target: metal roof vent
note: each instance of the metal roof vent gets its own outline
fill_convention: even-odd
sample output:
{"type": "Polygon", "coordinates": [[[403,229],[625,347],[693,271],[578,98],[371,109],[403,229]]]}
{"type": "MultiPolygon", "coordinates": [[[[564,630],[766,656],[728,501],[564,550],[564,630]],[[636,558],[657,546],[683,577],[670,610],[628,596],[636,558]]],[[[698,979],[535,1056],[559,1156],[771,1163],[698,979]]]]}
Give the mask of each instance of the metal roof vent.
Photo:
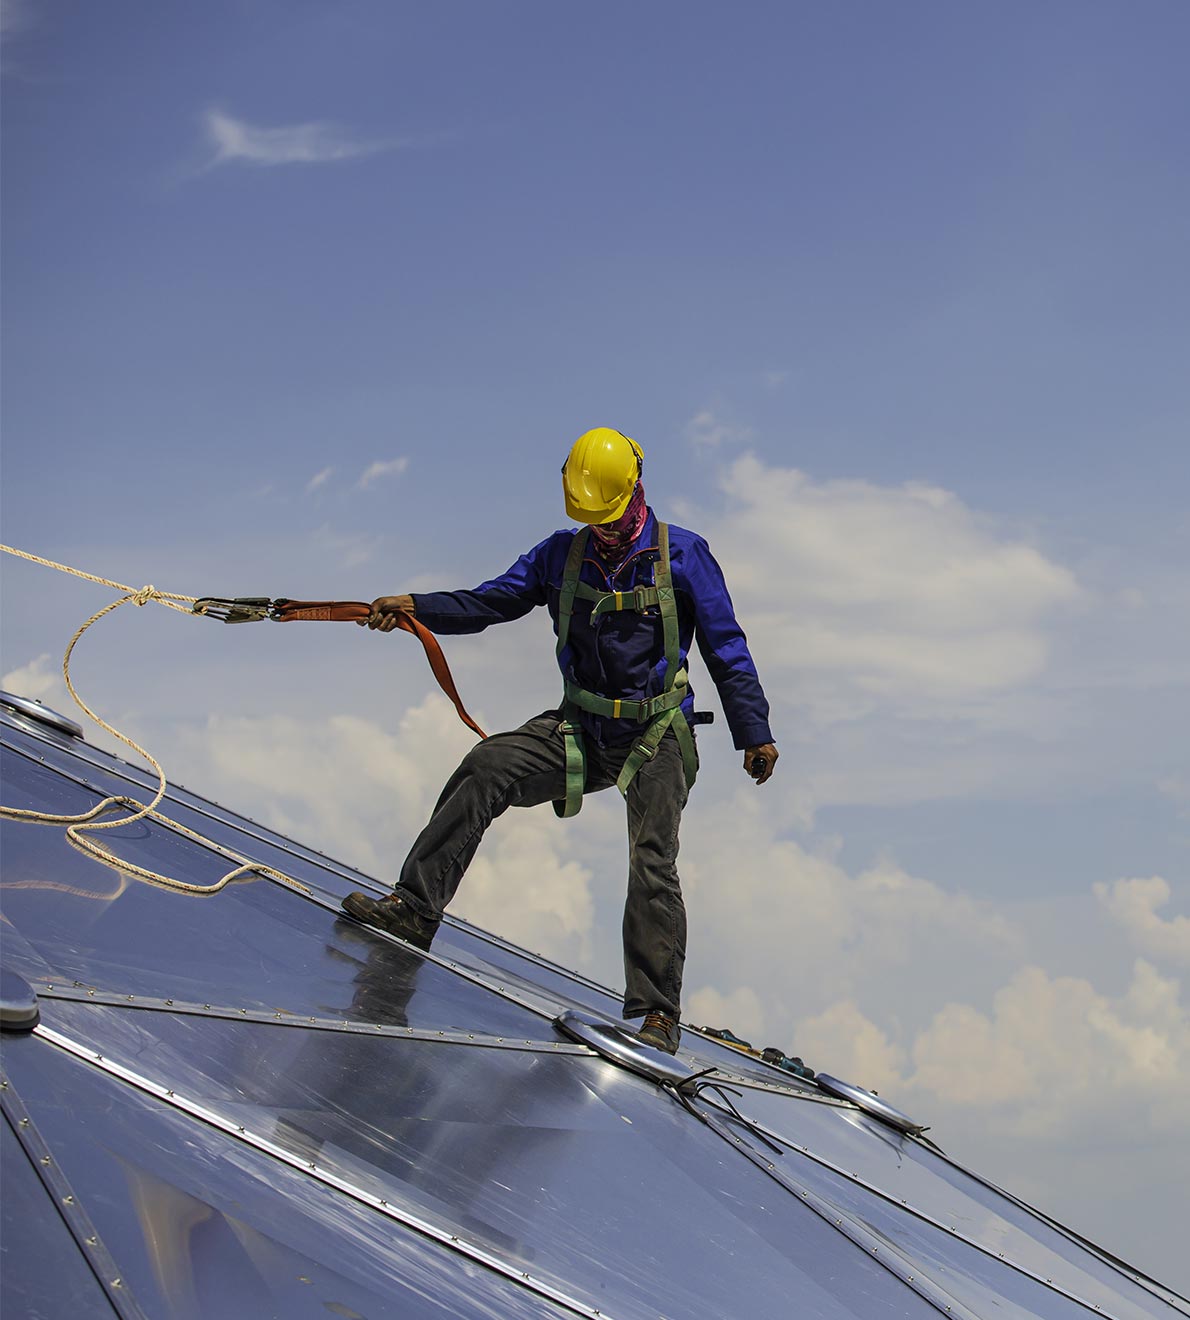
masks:
{"type": "Polygon", "coordinates": [[[640,1041],[635,1034],[617,1023],[577,1010],[567,1010],[554,1019],[554,1025],[565,1034],[587,1045],[602,1057],[660,1084],[667,1084],[681,1088],[697,1075],[673,1057],[640,1041]]]}
{"type": "Polygon", "coordinates": [[[2,969],[0,973],[0,1031],[30,1031],[37,1026],[40,1018],[37,996],[24,978],[8,969],[2,969]]]}
{"type": "Polygon", "coordinates": [[[65,716],[45,706],[39,701],[0,691],[0,704],[14,712],[76,738],[83,738],[84,734],[82,726],[65,716]]]}
{"type": "Polygon", "coordinates": [[[869,1115],[907,1134],[916,1135],[928,1130],[927,1126],[916,1123],[906,1115],[882,1099],[875,1093],[853,1084],[842,1081],[824,1073],[818,1073],[816,1080],[819,1088],[830,1095],[847,1100],[869,1115]]]}

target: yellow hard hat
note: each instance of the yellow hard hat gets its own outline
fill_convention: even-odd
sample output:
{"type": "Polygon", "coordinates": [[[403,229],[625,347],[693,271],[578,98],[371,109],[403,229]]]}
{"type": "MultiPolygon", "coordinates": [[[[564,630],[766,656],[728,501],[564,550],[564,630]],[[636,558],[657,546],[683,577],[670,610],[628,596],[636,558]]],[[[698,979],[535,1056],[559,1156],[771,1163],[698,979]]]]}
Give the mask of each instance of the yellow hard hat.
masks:
{"type": "Polygon", "coordinates": [[[611,428],[601,427],[587,431],[575,442],[562,469],[563,485],[566,510],[569,517],[584,524],[603,524],[615,521],[626,509],[643,468],[643,450],[634,440],[611,428]]]}

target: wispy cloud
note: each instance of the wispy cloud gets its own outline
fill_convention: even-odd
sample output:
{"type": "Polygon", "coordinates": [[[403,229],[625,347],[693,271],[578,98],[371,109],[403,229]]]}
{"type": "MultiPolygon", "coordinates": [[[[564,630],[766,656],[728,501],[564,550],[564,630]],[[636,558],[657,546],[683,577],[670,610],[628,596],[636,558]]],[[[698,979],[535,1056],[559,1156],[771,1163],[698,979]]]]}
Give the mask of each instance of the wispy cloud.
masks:
{"type": "Polygon", "coordinates": [[[214,153],[210,167],[238,160],[260,166],[324,163],[362,157],[393,149],[403,144],[398,140],[367,140],[354,137],[332,123],[321,121],[271,127],[254,125],[217,109],[209,109],[204,116],[204,126],[214,153]]]}
{"type": "Polygon", "coordinates": [[[315,474],[308,482],[305,489],[307,493],[312,493],[324,485],[333,473],[334,469],[332,466],[327,466],[315,474]]]}
{"type": "Polygon", "coordinates": [[[325,523],[313,533],[313,543],[319,550],[324,558],[344,568],[357,568],[373,559],[381,542],[381,537],[357,532],[341,533],[325,523]]]}
{"type": "Polygon", "coordinates": [[[747,443],[752,435],[750,428],[734,424],[710,409],[704,409],[689,419],[684,428],[686,439],[697,448],[712,449],[727,445],[747,443]]]}
{"type": "Polygon", "coordinates": [[[42,653],[26,664],[3,674],[0,684],[3,690],[34,700],[45,700],[62,705],[64,709],[69,706],[69,699],[59,670],[54,666],[49,653],[42,653]]]}
{"type": "Polygon", "coordinates": [[[408,457],[400,457],[390,460],[378,460],[373,462],[364,470],[359,479],[357,487],[361,490],[365,489],[375,481],[403,474],[408,465],[408,457]]]}

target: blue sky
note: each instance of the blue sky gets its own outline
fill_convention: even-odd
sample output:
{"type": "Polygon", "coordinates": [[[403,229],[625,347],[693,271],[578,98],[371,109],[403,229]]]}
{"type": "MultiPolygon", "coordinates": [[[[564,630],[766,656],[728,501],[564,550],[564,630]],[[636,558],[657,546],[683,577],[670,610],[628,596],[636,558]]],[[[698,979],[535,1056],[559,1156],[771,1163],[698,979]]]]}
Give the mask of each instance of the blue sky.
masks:
{"type": "MultiPolygon", "coordinates": [[[[119,581],[188,593],[363,597],[406,589],[474,585],[562,522],[557,468],[575,435],[595,424],[617,425],[645,445],[647,490],[659,513],[704,532],[723,563],[772,700],[782,759],[775,781],[754,795],[719,724],[703,733],[703,773],[683,831],[691,936],[687,1015],[764,1036],[923,1112],[947,1147],[1173,1284],[1189,1283],[1171,1224],[1185,1216],[1190,1102],[1190,757],[1190,488],[1189,11],[1181,0],[682,5],[207,3],[203,6],[3,3],[3,540],[119,581]]],[[[467,737],[433,694],[415,647],[351,630],[224,629],[155,609],[121,610],[82,643],[74,674],[86,697],[166,759],[172,774],[389,878],[467,737]]],[[[593,800],[570,829],[538,812],[500,822],[459,897],[467,914],[609,981],[618,981],[619,803],[593,800]]],[[[4,683],[64,704],[56,662],[69,634],[106,593],[4,558],[4,683]]],[[[556,697],[548,627],[537,619],[448,647],[464,696],[491,728],[515,724],[556,697]]]]}

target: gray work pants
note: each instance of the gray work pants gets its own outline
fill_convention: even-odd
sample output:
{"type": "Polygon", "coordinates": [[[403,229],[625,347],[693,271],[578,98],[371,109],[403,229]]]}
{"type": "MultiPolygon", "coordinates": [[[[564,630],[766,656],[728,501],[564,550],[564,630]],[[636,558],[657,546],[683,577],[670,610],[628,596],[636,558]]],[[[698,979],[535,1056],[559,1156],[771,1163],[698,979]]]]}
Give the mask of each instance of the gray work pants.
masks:
{"type": "MultiPolygon", "coordinates": [[[[403,867],[397,891],[421,916],[439,918],[453,897],[489,823],[511,806],[529,807],[565,797],[565,746],[559,727],[562,716],[556,709],[535,717],[514,731],[493,735],[470,750],[444,788],[428,824],[417,839],[403,867]]],[[[624,1016],[631,1019],[656,1010],[678,1019],[686,938],[686,916],[676,866],[680,817],[688,795],[677,737],[668,731],[652,760],[645,762],[629,787],[627,798],[629,873],[623,924],[625,979],[624,1016]]],[[[600,747],[587,737],[587,793],[613,786],[631,746],[600,747]]]]}

